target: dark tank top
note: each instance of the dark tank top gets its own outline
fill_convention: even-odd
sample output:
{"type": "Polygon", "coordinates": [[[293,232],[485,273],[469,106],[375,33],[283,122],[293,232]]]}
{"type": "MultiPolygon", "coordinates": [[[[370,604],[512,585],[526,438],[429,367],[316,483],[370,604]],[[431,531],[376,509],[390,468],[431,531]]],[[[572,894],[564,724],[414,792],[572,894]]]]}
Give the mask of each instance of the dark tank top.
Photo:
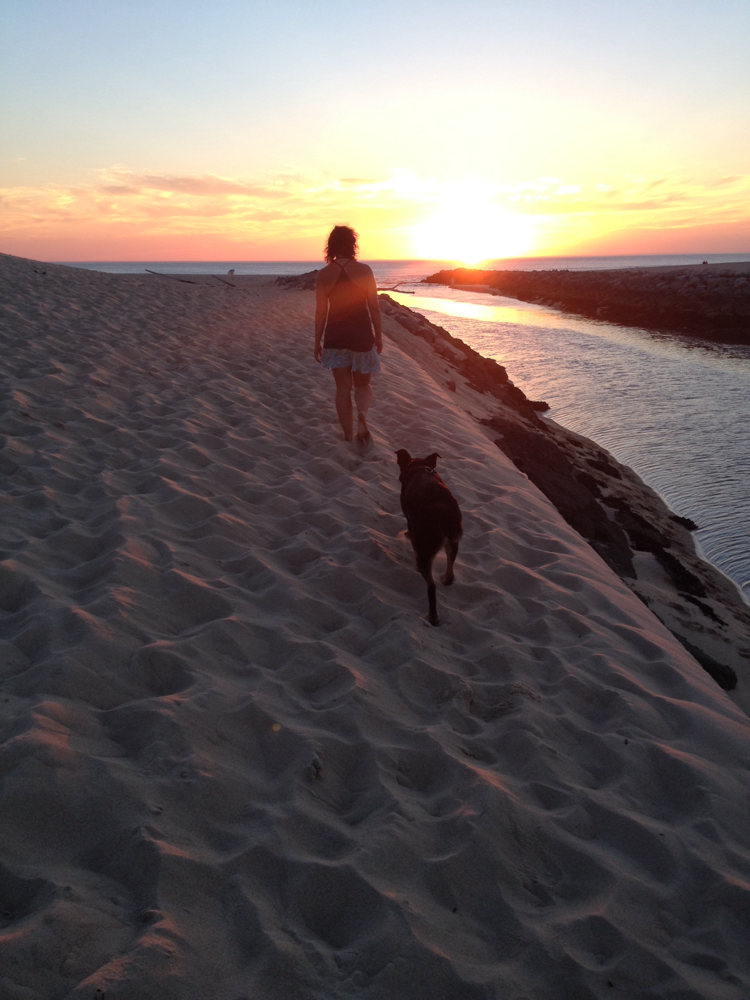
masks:
{"type": "Polygon", "coordinates": [[[335,261],[341,269],[336,281],[328,296],[329,306],[323,344],[323,348],[340,349],[347,349],[358,352],[368,352],[374,347],[374,341],[369,310],[367,304],[368,293],[352,280],[346,272],[347,263],[342,265],[335,261]]]}

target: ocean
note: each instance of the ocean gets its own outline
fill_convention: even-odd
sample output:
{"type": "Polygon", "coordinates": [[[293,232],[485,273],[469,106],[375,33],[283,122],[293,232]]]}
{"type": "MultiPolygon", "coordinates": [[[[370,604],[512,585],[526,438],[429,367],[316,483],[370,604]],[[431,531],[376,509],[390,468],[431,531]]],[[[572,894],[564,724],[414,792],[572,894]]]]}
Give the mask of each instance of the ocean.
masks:
{"type": "MultiPolygon", "coordinates": [[[[705,261],[712,263],[731,263],[750,259],[748,254],[721,254],[533,257],[484,261],[474,266],[490,269],[548,270],[553,269],[584,270],[686,265],[699,264],[705,261]]],[[[318,261],[249,261],[63,262],[68,265],[114,273],[138,273],[148,270],[171,274],[212,274],[225,275],[233,268],[237,274],[256,275],[289,275],[300,274],[322,267],[324,262],[318,261]]],[[[423,278],[442,269],[460,266],[454,261],[424,260],[393,260],[365,261],[372,267],[379,285],[420,282],[423,278]]]]}
{"type": "MultiPolygon", "coordinates": [[[[370,261],[380,287],[400,286],[394,297],[505,366],[511,379],[530,397],[550,403],[550,418],[600,443],[659,493],[674,511],[695,521],[700,526],[695,536],[700,553],[734,581],[746,601],[750,600],[750,347],[720,344],[575,317],[544,306],[420,283],[423,277],[456,263],[437,261],[370,261]]],[[[749,254],[529,258],[513,261],[483,262],[483,267],[538,269],[594,269],[750,261],[749,254]]],[[[232,267],[239,274],[299,274],[320,267],[322,262],[88,262],[72,265],[117,273],[135,273],[147,269],[175,274],[226,274],[232,267]]]]}

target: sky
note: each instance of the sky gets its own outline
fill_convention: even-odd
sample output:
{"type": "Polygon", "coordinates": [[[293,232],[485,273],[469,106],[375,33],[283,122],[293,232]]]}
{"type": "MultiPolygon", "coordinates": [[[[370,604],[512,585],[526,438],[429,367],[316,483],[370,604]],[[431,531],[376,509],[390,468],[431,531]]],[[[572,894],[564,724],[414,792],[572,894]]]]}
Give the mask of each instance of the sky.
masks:
{"type": "Polygon", "coordinates": [[[466,261],[528,255],[750,252],[750,0],[369,0],[0,0],[0,251],[43,260],[315,260],[332,224],[354,225],[364,259],[427,258],[466,261]]]}

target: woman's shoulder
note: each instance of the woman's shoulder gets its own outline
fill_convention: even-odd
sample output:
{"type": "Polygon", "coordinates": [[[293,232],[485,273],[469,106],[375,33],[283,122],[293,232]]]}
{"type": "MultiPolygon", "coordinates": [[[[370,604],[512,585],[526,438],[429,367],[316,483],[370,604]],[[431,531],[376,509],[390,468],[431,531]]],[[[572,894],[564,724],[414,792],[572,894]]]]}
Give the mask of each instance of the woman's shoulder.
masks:
{"type": "Polygon", "coordinates": [[[317,270],[316,284],[321,285],[325,285],[336,279],[339,269],[334,263],[329,263],[317,270]]]}
{"type": "Polygon", "coordinates": [[[347,271],[352,279],[353,279],[359,284],[364,284],[374,280],[374,276],[370,266],[355,259],[347,267],[347,271]]]}

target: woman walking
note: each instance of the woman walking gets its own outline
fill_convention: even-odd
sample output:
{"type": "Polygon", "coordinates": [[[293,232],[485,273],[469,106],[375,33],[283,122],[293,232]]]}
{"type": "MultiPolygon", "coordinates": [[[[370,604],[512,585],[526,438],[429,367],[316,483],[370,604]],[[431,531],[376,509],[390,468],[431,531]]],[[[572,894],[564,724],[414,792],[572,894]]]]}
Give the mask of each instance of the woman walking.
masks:
{"type": "Polygon", "coordinates": [[[346,440],[351,442],[355,438],[352,387],[357,414],[356,439],[363,444],[370,440],[366,417],[372,398],[371,374],[380,371],[379,355],[382,350],[381,320],[375,279],[371,268],[356,259],[358,234],[348,226],[335,226],[329,235],[325,251],[327,266],[318,272],[316,288],[315,335],[314,353],[316,361],[333,371],[336,388],[336,410],[346,440]]]}

